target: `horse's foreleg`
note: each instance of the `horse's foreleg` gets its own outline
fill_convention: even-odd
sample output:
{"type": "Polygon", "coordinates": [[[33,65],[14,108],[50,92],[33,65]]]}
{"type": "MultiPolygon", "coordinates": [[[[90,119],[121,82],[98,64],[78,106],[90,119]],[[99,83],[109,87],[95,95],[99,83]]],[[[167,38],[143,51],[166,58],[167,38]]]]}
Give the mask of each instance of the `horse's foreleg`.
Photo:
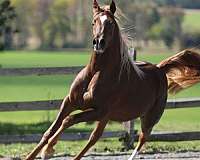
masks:
{"type": "Polygon", "coordinates": [[[93,131],[90,136],[89,140],[87,144],[84,148],[74,159],[75,160],[80,160],[89,149],[95,144],[102,135],[103,132],[105,127],[106,127],[106,125],[108,121],[107,117],[106,119],[104,119],[98,122],[97,125],[97,126],[93,131]]]}
{"type": "Polygon", "coordinates": [[[53,136],[55,133],[60,127],[64,118],[70,114],[73,110],[70,104],[70,102],[68,96],[63,100],[60,110],[56,119],[47,131],[46,131],[38,145],[34,148],[32,152],[26,157],[26,160],[33,160],[41,150],[48,142],[49,138],[53,136]]]}
{"type": "Polygon", "coordinates": [[[43,150],[41,154],[41,156],[44,160],[45,159],[49,157],[49,154],[47,153],[51,152],[51,151],[53,147],[57,142],[61,134],[64,130],[66,128],[68,128],[75,124],[82,122],[97,121],[101,120],[105,115],[105,112],[95,109],[90,109],[92,110],[84,111],[84,112],[73,115],[71,115],[67,117],[63,120],[62,124],[55,134],[49,139],[48,143],[43,150]]]}

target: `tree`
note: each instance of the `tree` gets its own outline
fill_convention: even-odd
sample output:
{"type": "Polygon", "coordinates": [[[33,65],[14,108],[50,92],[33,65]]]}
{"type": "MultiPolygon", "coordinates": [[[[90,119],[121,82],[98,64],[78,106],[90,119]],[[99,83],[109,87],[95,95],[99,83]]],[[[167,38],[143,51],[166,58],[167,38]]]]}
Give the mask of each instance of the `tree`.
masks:
{"type": "Polygon", "coordinates": [[[181,38],[182,38],[181,41],[181,47],[182,49],[186,48],[190,48],[194,47],[199,48],[200,40],[200,33],[198,32],[193,32],[189,33],[184,33],[181,38]]]}
{"type": "MultiPolygon", "coordinates": [[[[14,44],[19,48],[44,49],[73,47],[78,48],[90,47],[92,38],[91,33],[92,28],[91,24],[92,16],[92,0],[16,0],[12,0],[12,5],[15,6],[15,10],[17,15],[15,25],[19,32],[14,35],[14,44]]],[[[161,40],[161,39],[170,47],[173,43],[176,37],[180,38],[181,32],[182,14],[179,13],[176,8],[170,9],[172,4],[172,0],[167,1],[168,6],[163,7],[160,1],[164,2],[165,0],[127,0],[125,1],[117,1],[118,5],[124,13],[124,18],[122,18],[124,31],[129,33],[128,34],[138,45],[140,47],[146,46],[148,41],[156,39],[161,40]],[[158,1],[160,2],[161,7],[158,6],[158,1]]],[[[3,39],[7,40],[4,42],[11,42],[13,36],[8,36],[11,34],[4,34],[3,39]]],[[[102,4],[108,3],[111,1],[105,0],[101,0],[102,4]]],[[[179,0],[174,0],[175,2],[179,0]]]]}
{"type": "Polygon", "coordinates": [[[185,8],[198,9],[200,8],[200,1],[198,0],[155,0],[155,3],[156,1],[159,5],[164,6],[166,5],[177,6],[185,8]]]}
{"type": "MultiPolygon", "coordinates": [[[[147,42],[145,43],[146,45],[150,37],[149,36],[149,29],[154,25],[160,21],[160,14],[157,7],[156,3],[155,3],[151,0],[148,1],[144,0],[135,0],[134,2],[130,1],[129,3],[126,1],[121,2],[120,5],[122,5],[124,9],[125,8],[126,8],[125,13],[126,16],[127,14],[128,24],[127,22],[128,30],[131,28],[130,32],[128,34],[135,39],[136,39],[137,42],[147,42]]],[[[138,43],[138,46],[141,47],[141,45],[142,44],[138,43]]]]}
{"type": "Polygon", "coordinates": [[[24,0],[12,0],[12,5],[15,6],[15,11],[17,16],[16,17],[16,21],[15,25],[18,31],[16,35],[15,33],[15,44],[16,48],[24,48],[28,46],[29,44],[29,40],[33,37],[31,36],[35,36],[35,32],[33,35],[34,29],[34,21],[39,18],[37,16],[35,13],[36,8],[37,0],[28,0],[30,1],[24,0]]]}
{"type": "Polygon", "coordinates": [[[15,11],[13,7],[12,8],[11,4],[9,0],[4,0],[0,2],[0,36],[1,40],[0,45],[0,50],[5,49],[3,48],[10,49],[12,45],[12,32],[14,31],[12,22],[16,17],[15,11]]]}
{"type": "Polygon", "coordinates": [[[162,39],[165,44],[168,48],[171,48],[173,46],[174,42],[176,39],[180,42],[181,42],[182,28],[182,23],[184,15],[182,9],[173,7],[172,6],[168,6],[160,9],[160,13],[161,19],[159,23],[157,23],[154,25],[152,27],[149,31],[149,36],[153,39],[162,39]]]}
{"type": "Polygon", "coordinates": [[[67,13],[68,9],[68,2],[65,0],[57,0],[56,2],[55,0],[49,8],[49,16],[45,23],[43,24],[45,36],[45,45],[48,47],[52,48],[56,48],[60,47],[56,45],[56,40],[59,40],[60,42],[61,48],[66,42],[66,38],[67,34],[71,31],[70,24],[70,20],[67,13]]]}

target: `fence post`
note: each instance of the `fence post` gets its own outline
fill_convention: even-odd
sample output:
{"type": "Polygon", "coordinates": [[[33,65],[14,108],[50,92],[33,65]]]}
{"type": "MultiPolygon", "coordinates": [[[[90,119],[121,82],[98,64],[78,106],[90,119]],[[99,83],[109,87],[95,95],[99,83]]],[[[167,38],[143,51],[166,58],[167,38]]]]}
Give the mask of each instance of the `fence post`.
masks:
{"type": "MultiPolygon", "coordinates": [[[[134,127],[134,120],[131,121],[125,122],[124,121],[123,125],[126,131],[126,134],[124,138],[123,136],[123,144],[126,150],[132,149],[134,146],[134,136],[135,132],[134,127]]],[[[135,62],[137,58],[137,51],[135,49],[131,49],[130,52],[134,52],[130,54],[134,60],[135,62]]]]}
{"type": "Polygon", "coordinates": [[[134,136],[135,132],[134,127],[134,120],[126,122],[124,122],[123,125],[126,131],[126,133],[124,137],[122,139],[124,148],[126,149],[124,150],[128,150],[134,148],[134,136]]]}

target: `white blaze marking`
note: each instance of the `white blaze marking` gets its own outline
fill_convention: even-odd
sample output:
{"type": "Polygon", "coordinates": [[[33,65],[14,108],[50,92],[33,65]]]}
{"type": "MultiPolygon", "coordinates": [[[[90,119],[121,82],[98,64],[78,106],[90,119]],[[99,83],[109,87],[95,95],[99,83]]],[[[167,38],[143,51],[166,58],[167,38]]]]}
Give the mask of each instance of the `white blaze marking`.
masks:
{"type": "Polygon", "coordinates": [[[104,16],[100,16],[100,20],[102,24],[108,19],[107,15],[102,15],[104,16]]]}

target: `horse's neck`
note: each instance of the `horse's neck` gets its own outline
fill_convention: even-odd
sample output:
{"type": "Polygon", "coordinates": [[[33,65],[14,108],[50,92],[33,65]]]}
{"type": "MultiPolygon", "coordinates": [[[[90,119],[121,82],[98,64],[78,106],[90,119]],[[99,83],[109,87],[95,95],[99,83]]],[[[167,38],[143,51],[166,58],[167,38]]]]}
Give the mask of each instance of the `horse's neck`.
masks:
{"type": "MultiPolygon", "coordinates": [[[[104,53],[101,55],[100,55],[93,53],[89,64],[90,75],[92,76],[98,72],[100,72],[107,76],[107,77],[116,76],[116,78],[119,78],[120,76],[125,77],[125,79],[129,78],[129,76],[133,76],[138,77],[138,70],[139,70],[132,60],[132,63],[129,59],[128,51],[126,51],[126,45],[124,41],[122,41],[122,38],[116,34],[116,36],[112,39],[116,40],[111,44],[110,43],[110,47],[106,49],[105,53],[104,53]]],[[[130,57],[130,58],[134,58],[132,57],[130,57]]]]}
{"type": "Polygon", "coordinates": [[[92,58],[91,56],[90,65],[89,63],[90,70],[93,75],[97,72],[101,72],[109,74],[117,71],[120,67],[120,49],[117,48],[116,45],[112,45],[107,49],[106,50],[102,55],[100,55],[93,53],[92,58]]]}

